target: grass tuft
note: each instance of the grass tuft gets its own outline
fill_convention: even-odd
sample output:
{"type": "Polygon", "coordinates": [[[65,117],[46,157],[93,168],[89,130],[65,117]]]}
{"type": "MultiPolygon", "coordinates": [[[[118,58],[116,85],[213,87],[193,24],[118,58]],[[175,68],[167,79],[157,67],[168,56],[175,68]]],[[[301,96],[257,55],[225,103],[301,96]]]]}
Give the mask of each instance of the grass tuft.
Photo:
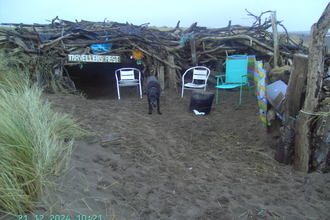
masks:
{"type": "Polygon", "coordinates": [[[15,215],[22,214],[27,211],[34,211],[39,200],[43,194],[43,190],[51,185],[47,177],[49,174],[53,174],[59,170],[63,160],[71,155],[74,138],[84,136],[85,132],[71,115],[55,112],[51,107],[51,103],[41,100],[42,88],[30,84],[29,76],[26,71],[15,66],[11,66],[1,64],[0,65],[0,176],[0,212],[15,215]]]}

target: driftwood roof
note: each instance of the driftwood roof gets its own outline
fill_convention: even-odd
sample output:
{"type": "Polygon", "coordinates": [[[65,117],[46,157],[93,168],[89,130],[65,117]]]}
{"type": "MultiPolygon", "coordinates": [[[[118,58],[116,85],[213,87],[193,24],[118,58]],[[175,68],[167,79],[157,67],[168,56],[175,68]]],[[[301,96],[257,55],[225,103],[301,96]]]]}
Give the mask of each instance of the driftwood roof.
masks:
{"type": "MultiPolygon", "coordinates": [[[[100,55],[107,55],[120,56],[121,62],[131,61],[132,51],[137,49],[143,52],[142,72],[146,75],[154,75],[159,71],[160,67],[165,68],[165,77],[172,78],[177,82],[172,82],[170,87],[176,88],[175,84],[180,81],[181,75],[185,69],[197,65],[212,67],[216,63],[225,60],[226,56],[236,54],[243,54],[256,55],[258,59],[273,63],[274,47],[273,34],[267,31],[272,25],[270,20],[261,21],[261,16],[248,15],[255,17],[255,23],[250,27],[229,24],[223,28],[209,28],[197,26],[196,22],[187,28],[180,28],[180,22],[173,28],[149,27],[149,24],[135,25],[127,23],[78,21],[73,22],[60,19],[57,17],[52,20],[50,24],[18,24],[6,23],[1,24],[15,28],[0,28],[0,47],[9,48],[34,56],[50,57],[56,61],[53,69],[58,68],[58,62],[62,66],[71,64],[67,60],[69,54],[92,54],[91,45],[109,43],[113,44],[110,50],[97,54],[100,55]]],[[[284,34],[280,37],[278,65],[284,65],[290,61],[296,52],[307,54],[309,50],[301,44],[297,43],[290,39],[288,34],[284,34]]],[[[275,22],[284,28],[280,22],[275,22]]]]}
{"type": "MultiPolygon", "coordinates": [[[[189,28],[180,28],[178,23],[175,28],[164,28],[148,27],[148,24],[139,25],[116,23],[118,22],[101,22],[79,21],[73,22],[59,19],[57,16],[51,23],[46,25],[36,24],[31,25],[23,24],[1,24],[15,26],[15,29],[0,29],[0,35],[7,37],[2,42],[9,42],[18,47],[24,50],[25,53],[34,53],[41,54],[50,52],[54,55],[64,59],[69,54],[90,54],[90,44],[114,43],[112,49],[107,52],[99,54],[116,54],[125,57],[129,57],[133,49],[139,49],[149,56],[175,68],[186,68],[192,61],[189,40],[194,38],[198,63],[202,65],[220,58],[225,58],[228,54],[243,53],[254,54],[269,57],[273,56],[273,35],[266,30],[271,27],[271,23],[267,20],[262,24],[259,18],[251,27],[245,27],[237,25],[229,25],[223,28],[213,29],[197,26],[197,23],[193,23],[189,28]],[[174,65],[166,62],[166,58],[169,54],[173,55],[176,61],[174,65]]],[[[283,34],[280,45],[280,52],[283,59],[291,58],[293,54],[298,51],[303,53],[307,53],[307,48],[295,43],[283,34]]]]}

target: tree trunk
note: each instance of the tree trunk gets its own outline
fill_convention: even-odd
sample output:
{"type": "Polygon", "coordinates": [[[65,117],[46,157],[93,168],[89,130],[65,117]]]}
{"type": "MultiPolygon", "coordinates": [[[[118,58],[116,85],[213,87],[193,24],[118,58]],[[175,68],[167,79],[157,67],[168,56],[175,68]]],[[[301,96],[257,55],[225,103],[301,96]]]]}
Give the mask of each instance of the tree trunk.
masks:
{"type": "Polygon", "coordinates": [[[312,130],[311,123],[311,118],[319,105],[322,82],[324,61],[323,49],[323,45],[325,38],[325,36],[328,31],[330,27],[330,2],[323,13],[318,22],[313,25],[311,29],[311,35],[309,49],[308,72],[307,79],[306,96],[304,104],[302,109],[299,114],[296,124],[296,132],[294,152],[294,166],[295,170],[304,172],[308,172],[310,167],[311,137],[312,130]]]}

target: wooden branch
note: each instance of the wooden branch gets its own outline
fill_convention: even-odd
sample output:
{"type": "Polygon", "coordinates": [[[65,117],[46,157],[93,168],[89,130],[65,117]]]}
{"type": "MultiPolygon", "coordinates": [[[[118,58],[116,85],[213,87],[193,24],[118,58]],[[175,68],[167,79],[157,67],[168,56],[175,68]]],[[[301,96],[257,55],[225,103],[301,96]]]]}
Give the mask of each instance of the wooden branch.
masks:
{"type": "Polygon", "coordinates": [[[266,48],[271,51],[273,51],[273,48],[270,46],[258,40],[253,38],[253,37],[246,35],[233,35],[235,36],[223,37],[206,37],[198,39],[198,42],[207,40],[222,41],[235,40],[244,39],[248,40],[252,42],[254,42],[266,48]]]}
{"type": "Polygon", "coordinates": [[[261,18],[264,14],[274,12],[270,10],[265,12],[262,12],[261,15],[258,16],[254,15],[251,13],[246,9],[245,8],[246,12],[248,12],[248,16],[251,16],[255,18],[256,20],[253,25],[253,27],[257,26],[258,27],[262,27],[261,20],[261,18]]]}
{"type": "Polygon", "coordinates": [[[231,50],[240,49],[242,50],[248,48],[244,46],[228,46],[220,45],[220,46],[212,48],[213,49],[206,50],[201,52],[197,52],[197,55],[208,54],[213,53],[217,51],[231,50]]]}
{"type": "Polygon", "coordinates": [[[231,34],[231,21],[230,19],[227,29],[228,27],[228,36],[232,35],[231,34]]]}
{"type": "Polygon", "coordinates": [[[60,37],[55,40],[51,41],[51,42],[39,45],[39,49],[41,49],[45,47],[51,47],[55,45],[60,42],[60,41],[64,39],[69,38],[72,36],[76,36],[80,34],[81,33],[71,33],[73,34],[69,34],[62,37],[60,37]]]}
{"type": "Polygon", "coordinates": [[[274,55],[274,68],[276,68],[278,67],[279,51],[279,43],[277,27],[276,12],[275,10],[271,15],[271,21],[272,25],[273,35],[274,55]]]}
{"type": "Polygon", "coordinates": [[[68,47],[79,46],[85,46],[95,44],[109,43],[114,42],[125,41],[137,39],[139,38],[135,36],[124,36],[126,37],[110,38],[107,40],[89,40],[79,41],[67,43],[64,44],[68,47]]]}
{"type": "Polygon", "coordinates": [[[40,44],[41,42],[42,44],[42,40],[41,40],[39,35],[35,27],[33,27],[34,32],[37,37],[37,38],[40,44]]]}
{"type": "Polygon", "coordinates": [[[14,40],[16,44],[20,46],[26,51],[30,50],[29,49],[25,43],[19,38],[18,37],[14,37],[14,40]]]}
{"type": "Polygon", "coordinates": [[[183,32],[184,34],[189,33],[191,33],[196,26],[197,26],[197,22],[196,22],[192,24],[188,29],[183,32]]]}
{"type": "Polygon", "coordinates": [[[179,28],[180,20],[177,22],[177,24],[175,28],[176,29],[178,29],[179,28]]]}

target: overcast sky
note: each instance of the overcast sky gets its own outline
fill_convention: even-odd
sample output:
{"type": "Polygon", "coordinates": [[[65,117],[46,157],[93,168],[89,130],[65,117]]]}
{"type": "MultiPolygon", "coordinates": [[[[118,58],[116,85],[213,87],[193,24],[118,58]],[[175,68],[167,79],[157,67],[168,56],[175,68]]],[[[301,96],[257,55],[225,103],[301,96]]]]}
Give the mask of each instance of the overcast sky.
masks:
{"type": "MultiPolygon", "coordinates": [[[[247,15],[246,9],[255,15],[259,16],[263,12],[270,10],[275,10],[277,14],[277,19],[286,27],[288,31],[310,31],[311,26],[318,20],[329,2],[328,0],[221,0],[126,0],[55,0],[51,1],[47,0],[0,0],[0,23],[49,24],[49,21],[57,16],[61,19],[66,20],[73,21],[77,20],[100,21],[108,20],[123,23],[128,22],[135,25],[139,25],[150,22],[150,26],[166,27],[175,27],[180,19],[180,27],[189,27],[192,23],[197,22],[197,25],[212,28],[219,28],[226,27],[230,19],[233,25],[244,25],[251,26],[255,20],[252,17],[247,15]]],[[[268,14],[262,18],[263,20],[270,15],[268,14]]],[[[283,31],[280,27],[278,31],[283,31]]]]}

